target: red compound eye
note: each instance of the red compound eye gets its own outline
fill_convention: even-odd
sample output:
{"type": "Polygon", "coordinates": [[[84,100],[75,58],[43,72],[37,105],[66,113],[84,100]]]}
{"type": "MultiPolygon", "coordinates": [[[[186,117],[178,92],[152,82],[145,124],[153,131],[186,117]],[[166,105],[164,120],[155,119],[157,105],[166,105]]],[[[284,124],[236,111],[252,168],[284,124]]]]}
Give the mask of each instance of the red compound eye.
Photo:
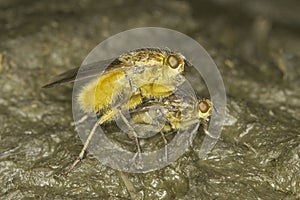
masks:
{"type": "Polygon", "coordinates": [[[211,105],[207,104],[209,103],[204,100],[201,100],[198,105],[199,110],[203,113],[205,113],[209,110],[210,106],[211,105]]]}
{"type": "Polygon", "coordinates": [[[171,55],[167,58],[167,62],[170,67],[174,69],[176,68],[180,65],[180,61],[178,57],[174,55],[171,55]]]}

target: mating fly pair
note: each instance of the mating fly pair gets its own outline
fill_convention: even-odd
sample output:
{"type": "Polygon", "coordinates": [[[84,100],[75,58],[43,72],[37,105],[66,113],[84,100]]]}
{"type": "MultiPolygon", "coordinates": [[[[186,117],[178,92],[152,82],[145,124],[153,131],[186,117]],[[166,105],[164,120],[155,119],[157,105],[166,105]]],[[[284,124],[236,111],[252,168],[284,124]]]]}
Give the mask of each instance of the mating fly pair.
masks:
{"type": "Polygon", "coordinates": [[[182,121],[188,122],[195,118],[203,124],[205,132],[208,134],[207,127],[208,120],[211,114],[212,104],[209,100],[205,99],[194,102],[192,106],[196,107],[196,112],[185,113],[183,109],[188,103],[182,101],[182,98],[178,98],[175,94],[178,88],[185,80],[183,73],[185,68],[193,66],[181,54],[157,48],[146,48],[131,51],[121,55],[112,61],[104,71],[99,71],[101,62],[77,69],[70,70],[58,76],[44,87],[51,87],[63,83],[82,80],[86,79],[90,80],[80,91],[77,98],[81,109],[88,114],[94,113],[98,116],[98,120],[90,132],[88,137],[80,154],[68,171],[72,169],[76,164],[82,160],[87,148],[93,137],[98,126],[114,120],[119,117],[129,128],[128,136],[134,139],[137,148],[136,157],[139,162],[142,151],[139,143],[138,134],[124,115],[122,111],[127,110],[131,113],[132,121],[136,124],[153,124],[155,116],[149,112],[149,106],[158,105],[163,108],[162,115],[165,123],[160,132],[166,144],[168,144],[164,135],[165,133],[184,128],[182,121]]]}

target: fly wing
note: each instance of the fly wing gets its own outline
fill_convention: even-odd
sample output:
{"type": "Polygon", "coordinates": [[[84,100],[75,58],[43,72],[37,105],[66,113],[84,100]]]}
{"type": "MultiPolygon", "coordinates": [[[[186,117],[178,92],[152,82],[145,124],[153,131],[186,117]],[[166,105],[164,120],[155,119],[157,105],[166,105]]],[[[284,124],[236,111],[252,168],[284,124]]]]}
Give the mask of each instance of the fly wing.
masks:
{"type": "Polygon", "coordinates": [[[116,70],[125,70],[130,68],[130,66],[127,66],[122,63],[119,59],[114,58],[112,59],[104,60],[89,64],[83,66],[79,68],[79,67],[71,69],[65,72],[58,75],[51,80],[46,84],[42,87],[45,88],[49,88],[57,86],[66,83],[87,79],[99,76],[104,73],[107,73],[116,70]]]}
{"type": "Polygon", "coordinates": [[[46,84],[41,87],[45,88],[49,88],[54,87],[61,84],[65,83],[72,82],[75,80],[77,73],[79,69],[78,67],[76,68],[74,68],[63,73],[62,73],[55,77],[46,84]]]}

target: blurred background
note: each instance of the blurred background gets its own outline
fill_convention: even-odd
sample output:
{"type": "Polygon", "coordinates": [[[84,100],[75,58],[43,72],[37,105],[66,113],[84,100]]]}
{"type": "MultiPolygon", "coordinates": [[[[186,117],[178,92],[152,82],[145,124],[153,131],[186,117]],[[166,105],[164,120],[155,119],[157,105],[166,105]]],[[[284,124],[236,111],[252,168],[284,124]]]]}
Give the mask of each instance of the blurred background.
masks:
{"type": "MultiPolygon", "coordinates": [[[[41,199],[167,199],[295,199],[300,198],[300,126],[300,67],[300,2],[295,0],[255,0],[251,1],[231,0],[148,1],[128,0],[118,0],[102,1],[90,0],[72,1],[0,0],[0,7],[0,199],[22,199],[26,198],[41,199]],[[173,29],[188,35],[198,41],[209,53],[216,63],[222,75],[227,93],[227,116],[221,139],[205,160],[201,160],[197,155],[201,143],[197,144],[173,164],[163,169],[145,174],[127,174],[118,172],[101,164],[91,156],[87,156],[79,166],[67,176],[56,176],[56,171],[74,160],[82,148],[81,140],[72,126],[72,84],[48,90],[41,88],[52,76],[69,69],[79,66],[87,54],[100,42],[112,35],[128,29],[146,26],[155,26],[173,29]]],[[[198,137],[203,140],[203,131],[198,137]]]]}

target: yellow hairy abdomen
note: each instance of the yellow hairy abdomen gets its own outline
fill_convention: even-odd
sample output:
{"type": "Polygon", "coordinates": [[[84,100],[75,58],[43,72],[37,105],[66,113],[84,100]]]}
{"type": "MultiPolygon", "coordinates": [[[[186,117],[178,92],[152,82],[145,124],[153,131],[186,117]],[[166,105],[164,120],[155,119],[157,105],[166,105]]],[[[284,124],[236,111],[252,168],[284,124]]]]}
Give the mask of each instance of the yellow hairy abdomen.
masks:
{"type": "Polygon", "coordinates": [[[82,90],[79,95],[79,102],[81,106],[82,109],[87,112],[95,112],[100,111],[106,108],[110,107],[115,97],[119,93],[123,83],[119,81],[123,76],[124,78],[125,72],[123,71],[115,71],[117,72],[113,72],[103,75],[99,78],[87,84],[82,90]]]}

